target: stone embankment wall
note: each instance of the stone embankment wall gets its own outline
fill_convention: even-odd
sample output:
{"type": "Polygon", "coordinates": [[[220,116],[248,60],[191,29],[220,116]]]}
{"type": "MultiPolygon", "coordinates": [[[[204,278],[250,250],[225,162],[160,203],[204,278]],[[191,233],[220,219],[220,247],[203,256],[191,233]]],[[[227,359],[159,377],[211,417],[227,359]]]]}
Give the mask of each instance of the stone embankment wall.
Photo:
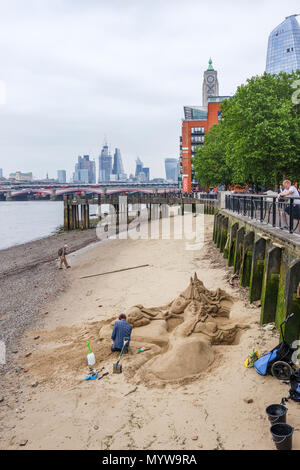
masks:
{"type": "Polygon", "coordinates": [[[249,302],[261,301],[261,324],[276,322],[277,328],[290,312],[296,313],[286,326],[285,338],[289,343],[300,339],[300,300],[299,296],[300,270],[300,235],[293,235],[249,219],[245,217],[236,215],[226,210],[221,210],[215,215],[213,237],[215,243],[228,261],[228,265],[233,267],[235,273],[240,274],[240,282],[243,287],[249,287],[249,302]]]}

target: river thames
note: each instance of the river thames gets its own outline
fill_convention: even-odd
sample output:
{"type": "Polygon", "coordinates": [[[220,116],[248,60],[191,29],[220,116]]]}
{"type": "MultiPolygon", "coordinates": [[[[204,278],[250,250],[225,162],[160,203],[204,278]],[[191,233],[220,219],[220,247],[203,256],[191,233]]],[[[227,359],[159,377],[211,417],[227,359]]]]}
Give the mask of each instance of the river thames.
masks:
{"type": "Polygon", "coordinates": [[[63,225],[63,201],[13,201],[5,202],[0,202],[0,250],[48,236],[55,232],[59,227],[63,225]]]}

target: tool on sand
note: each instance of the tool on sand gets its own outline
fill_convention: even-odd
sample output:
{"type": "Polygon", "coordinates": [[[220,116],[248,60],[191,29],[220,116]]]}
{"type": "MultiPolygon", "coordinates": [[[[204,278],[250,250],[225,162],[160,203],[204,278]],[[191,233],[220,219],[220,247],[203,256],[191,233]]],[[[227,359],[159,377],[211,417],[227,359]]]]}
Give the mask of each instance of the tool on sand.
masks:
{"type": "Polygon", "coordinates": [[[97,379],[100,380],[106,376],[110,374],[107,372],[105,373],[104,373],[97,379]]]}
{"type": "Polygon", "coordinates": [[[122,347],[117,363],[113,364],[113,373],[119,374],[122,373],[122,364],[120,364],[120,361],[124,350],[126,345],[130,342],[129,341],[128,339],[124,339],[123,347],[122,347]]]}
{"type": "Polygon", "coordinates": [[[138,387],[135,387],[135,388],[124,395],[124,397],[126,397],[131,394],[137,391],[138,389],[138,387]]]}
{"type": "Polygon", "coordinates": [[[85,378],[84,380],[87,381],[92,380],[96,380],[98,376],[98,372],[97,371],[93,369],[85,378]]]}
{"type": "Polygon", "coordinates": [[[87,356],[88,365],[91,366],[93,366],[96,362],[95,356],[93,352],[92,352],[90,347],[90,343],[91,342],[87,341],[88,348],[89,350],[89,354],[87,356]]]}
{"type": "Polygon", "coordinates": [[[137,352],[137,354],[139,354],[143,352],[150,351],[151,349],[152,348],[148,348],[142,347],[143,348],[139,348],[137,352]]]}
{"type": "Polygon", "coordinates": [[[79,278],[81,279],[85,279],[93,277],[96,277],[109,274],[117,273],[130,270],[137,269],[150,266],[148,265],[150,264],[144,264],[146,265],[142,265],[131,267],[121,269],[108,272],[106,272],[90,275],[79,278]]]}

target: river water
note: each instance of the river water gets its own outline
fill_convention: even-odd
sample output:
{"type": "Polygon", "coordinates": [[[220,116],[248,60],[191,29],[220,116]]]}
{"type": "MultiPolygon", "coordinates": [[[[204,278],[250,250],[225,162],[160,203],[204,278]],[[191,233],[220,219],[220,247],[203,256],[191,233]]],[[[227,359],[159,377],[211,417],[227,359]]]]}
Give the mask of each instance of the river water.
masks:
{"type": "MultiPolygon", "coordinates": [[[[64,205],[63,201],[48,201],[0,201],[0,250],[46,237],[54,233],[59,227],[63,226],[64,220],[64,205]]],[[[90,204],[90,218],[95,217],[98,213],[98,209],[97,205],[90,204]]],[[[102,213],[109,212],[109,206],[104,203],[101,207],[102,213]]],[[[132,206],[129,204],[129,215],[131,212],[132,206]]],[[[143,203],[140,208],[143,209],[146,207],[143,203]]]]}
{"type": "Polygon", "coordinates": [[[57,228],[63,224],[63,201],[2,201],[0,203],[0,250],[35,240],[50,235],[55,232],[57,228]]]}

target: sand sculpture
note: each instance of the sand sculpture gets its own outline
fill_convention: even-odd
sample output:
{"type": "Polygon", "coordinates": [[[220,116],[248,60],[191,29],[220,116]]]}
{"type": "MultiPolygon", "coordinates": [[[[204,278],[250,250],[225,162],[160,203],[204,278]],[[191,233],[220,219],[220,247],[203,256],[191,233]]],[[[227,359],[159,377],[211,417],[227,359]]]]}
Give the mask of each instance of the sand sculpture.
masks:
{"type": "MultiPolygon", "coordinates": [[[[127,318],[133,327],[131,342],[131,347],[138,346],[152,346],[151,351],[146,358],[146,352],[143,358],[143,362],[139,368],[137,363],[134,368],[136,377],[142,377],[144,382],[148,383],[163,382],[175,382],[194,378],[210,366],[215,359],[214,345],[229,344],[234,343],[237,333],[244,326],[230,323],[229,318],[232,299],[225,291],[218,289],[214,292],[207,290],[195,272],[194,278],[191,277],[189,287],[175,299],[165,306],[150,308],[146,308],[142,305],[137,305],[128,309],[127,318]]],[[[101,327],[100,338],[104,339],[111,332],[112,324],[101,327]]]]}

